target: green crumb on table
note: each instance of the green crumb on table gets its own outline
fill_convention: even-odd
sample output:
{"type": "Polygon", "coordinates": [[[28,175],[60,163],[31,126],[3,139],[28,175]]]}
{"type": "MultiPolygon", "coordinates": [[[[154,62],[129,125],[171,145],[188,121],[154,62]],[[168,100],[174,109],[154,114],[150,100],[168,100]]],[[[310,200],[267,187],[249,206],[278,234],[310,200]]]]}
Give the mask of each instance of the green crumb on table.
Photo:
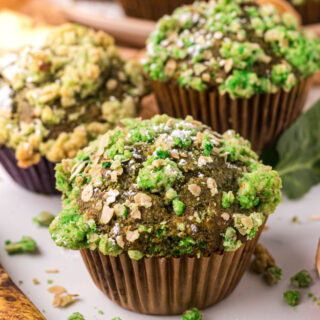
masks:
{"type": "Polygon", "coordinates": [[[98,314],[103,315],[104,315],[104,312],[102,310],[98,310],[98,314]]]}
{"type": "Polygon", "coordinates": [[[37,245],[35,241],[32,238],[27,236],[23,236],[21,240],[17,242],[6,241],[5,244],[5,249],[9,255],[10,254],[27,253],[35,253],[37,250],[37,245]]]}
{"type": "Polygon", "coordinates": [[[53,282],[53,280],[49,280],[51,279],[47,280],[47,284],[52,284],[53,282]]]}
{"type": "Polygon", "coordinates": [[[47,211],[41,211],[38,216],[33,218],[33,222],[37,223],[39,226],[48,227],[54,219],[55,217],[56,216],[47,211]]]}
{"type": "Polygon", "coordinates": [[[297,305],[298,305],[300,297],[300,292],[299,292],[295,290],[289,290],[285,292],[284,291],[283,298],[284,296],[284,301],[289,305],[293,307],[297,305]]]}
{"type": "Polygon", "coordinates": [[[183,313],[183,320],[202,320],[202,315],[200,311],[196,308],[191,308],[193,309],[188,310],[183,313]]]}
{"type": "Polygon", "coordinates": [[[114,317],[116,318],[112,318],[112,320],[121,320],[121,318],[119,317],[114,317]]]}
{"type": "Polygon", "coordinates": [[[281,280],[282,276],[282,269],[278,267],[270,267],[264,272],[263,277],[263,278],[268,285],[273,286],[275,285],[281,280]]]}
{"type": "Polygon", "coordinates": [[[85,319],[81,313],[77,312],[74,313],[70,316],[69,316],[67,320],[85,320],[85,319]]]}
{"type": "Polygon", "coordinates": [[[292,277],[291,276],[290,282],[294,287],[301,288],[305,288],[309,287],[313,280],[310,274],[307,270],[301,270],[301,271],[292,277]]]}
{"type": "Polygon", "coordinates": [[[308,293],[308,298],[312,298],[313,297],[313,293],[308,293]]]}

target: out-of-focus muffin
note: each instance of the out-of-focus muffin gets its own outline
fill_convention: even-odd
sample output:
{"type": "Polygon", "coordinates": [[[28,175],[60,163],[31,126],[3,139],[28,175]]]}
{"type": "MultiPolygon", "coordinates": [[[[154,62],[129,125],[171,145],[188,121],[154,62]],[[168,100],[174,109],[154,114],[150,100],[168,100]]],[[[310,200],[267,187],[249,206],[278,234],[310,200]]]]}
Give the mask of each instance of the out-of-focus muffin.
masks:
{"type": "Polygon", "coordinates": [[[111,37],[102,32],[98,32],[79,26],[69,24],[53,29],[48,35],[45,45],[38,47],[25,47],[18,52],[4,55],[0,61],[0,146],[0,161],[16,181],[28,189],[39,192],[52,193],[55,185],[53,169],[54,164],[65,158],[74,157],[78,151],[99,135],[118,124],[120,119],[136,116],[140,100],[148,91],[146,81],[138,63],[124,61],[119,55],[111,37]]]}
{"type": "Polygon", "coordinates": [[[289,126],[301,114],[311,81],[311,77],[320,67],[320,40],[308,38],[299,30],[296,19],[288,13],[280,15],[273,5],[244,0],[235,1],[225,0],[197,2],[192,5],[179,8],[170,16],[166,16],[159,21],[156,29],[150,37],[147,46],[147,57],[144,63],[145,72],[149,75],[161,112],[177,117],[189,115],[211,126],[215,130],[222,132],[228,129],[233,129],[252,142],[253,149],[259,152],[265,147],[273,145],[279,134],[289,126]]]}

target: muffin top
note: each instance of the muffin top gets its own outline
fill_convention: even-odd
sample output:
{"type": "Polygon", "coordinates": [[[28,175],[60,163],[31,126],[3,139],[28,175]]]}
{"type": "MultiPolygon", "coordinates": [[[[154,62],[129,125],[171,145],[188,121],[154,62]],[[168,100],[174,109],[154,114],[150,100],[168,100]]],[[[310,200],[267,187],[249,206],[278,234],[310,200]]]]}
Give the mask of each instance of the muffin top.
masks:
{"type": "Polygon", "coordinates": [[[254,1],[242,0],[216,0],[218,1],[199,2],[176,9],[172,15],[163,17],[159,22],[156,29],[148,40],[147,57],[143,67],[152,80],[176,82],[182,87],[194,89],[200,91],[217,87],[221,95],[227,93],[233,98],[248,98],[257,93],[274,93],[280,89],[288,91],[302,78],[314,73],[320,68],[320,39],[307,37],[298,29],[296,20],[290,13],[284,13],[281,17],[273,5],[260,5],[254,1]]]}
{"type": "Polygon", "coordinates": [[[281,198],[281,180],[275,171],[259,162],[257,155],[250,149],[250,143],[232,131],[221,135],[189,117],[184,120],[177,120],[164,115],[160,115],[148,120],[135,119],[123,121],[124,126],[110,131],[79,152],[76,158],[64,160],[56,166],[57,187],[63,194],[63,210],[50,225],[50,233],[57,245],[73,249],[89,248],[93,250],[97,248],[104,254],[116,256],[126,251],[133,260],[145,257],[207,256],[214,252],[232,251],[238,249],[242,243],[254,237],[268,215],[274,211],[281,198]]]}
{"type": "Polygon", "coordinates": [[[26,167],[39,162],[41,156],[45,156],[49,161],[58,162],[67,157],[74,157],[80,149],[99,134],[105,133],[109,129],[117,124],[121,118],[136,116],[136,108],[141,97],[146,94],[147,90],[146,80],[139,65],[133,62],[125,62],[119,55],[111,37],[102,32],[98,32],[76,25],[67,24],[52,30],[42,47],[27,47],[16,53],[5,54],[0,60],[0,145],[5,145],[15,150],[19,166],[26,167]]]}

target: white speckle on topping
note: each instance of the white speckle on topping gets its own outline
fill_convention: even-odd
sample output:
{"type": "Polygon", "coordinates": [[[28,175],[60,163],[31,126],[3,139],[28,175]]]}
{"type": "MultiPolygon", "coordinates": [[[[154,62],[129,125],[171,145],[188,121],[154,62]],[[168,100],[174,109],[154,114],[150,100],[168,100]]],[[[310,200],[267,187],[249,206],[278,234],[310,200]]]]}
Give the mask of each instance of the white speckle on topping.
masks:
{"type": "Polygon", "coordinates": [[[114,203],[116,199],[119,194],[119,191],[115,189],[111,189],[106,193],[105,198],[106,196],[106,203],[109,204],[114,203]]]}
{"type": "Polygon", "coordinates": [[[90,184],[86,186],[83,190],[81,196],[82,201],[87,202],[90,200],[93,194],[93,186],[90,184]]]}
{"type": "Polygon", "coordinates": [[[190,227],[193,234],[196,234],[198,231],[198,227],[196,225],[192,224],[191,223],[190,227]]]}
{"type": "Polygon", "coordinates": [[[120,227],[119,223],[116,223],[112,229],[111,231],[113,234],[114,235],[118,235],[120,231],[120,227]]]}
{"type": "Polygon", "coordinates": [[[180,167],[181,166],[185,166],[187,163],[188,162],[184,159],[181,159],[179,162],[180,167]]]}

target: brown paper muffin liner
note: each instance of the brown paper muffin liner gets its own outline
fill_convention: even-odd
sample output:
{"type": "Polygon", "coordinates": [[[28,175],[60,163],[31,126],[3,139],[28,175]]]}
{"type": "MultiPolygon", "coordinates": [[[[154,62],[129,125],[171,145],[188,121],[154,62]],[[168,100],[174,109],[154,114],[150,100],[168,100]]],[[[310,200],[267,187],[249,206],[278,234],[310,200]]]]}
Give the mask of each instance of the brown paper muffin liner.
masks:
{"type": "Polygon", "coordinates": [[[191,4],[196,0],[119,0],[125,12],[129,16],[134,17],[142,19],[157,20],[166,14],[170,14],[178,7],[187,4],[191,4]]]}
{"type": "Polygon", "coordinates": [[[93,251],[86,249],[81,250],[81,255],[94,282],[97,286],[108,298],[122,307],[142,314],[169,315],[181,314],[186,310],[193,307],[204,309],[217,303],[229,295],[236,287],[243,275],[247,267],[263,228],[262,226],[255,238],[245,243],[235,252],[225,252],[221,254],[213,254],[209,257],[195,258],[188,257],[176,258],[144,258],[139,261],[131,260],[127,254],[123,254],[117,257],[105,256],[98,250],[93,251]]]}
{"type": "Polygon", "coordinates": [[[216,131],[222,133],[229,129],[233,129],[245,138],[251,141],[253,149],[259,153],[265,148],[271,147],[276,141],[280,134],[294,122],[301,113],[305,104],[308,92],[312,83],[312,76],[302,80],[288,92],[281,90],[274,94],[257,94],[249,99],[232,99],[228,94],[220,95],[217,89],[204,91],[200,92],[192,89],[186,89],[181,87],[177,84],[173,84],[151,80],[153,90],[157,100],[160,112],[175,117],[184,118],[188,115],[210,126],[216,131]]]}
{"type": "Polygon", "coordinates": [[[301,16],[302,18],[303,24],[315,24],[320,22],[320,1],[316,0],[306,0],[305,3],[297,6],[295,6],[295,8],[301,16]]]}
{"type": "Polygon", "coordinates": [[[55,172],[54,170],[55,164],[42,157],[39,163],[31,166],[25,169],[18,166],[14,150],[4,147],[0,148],[0,162],[7,172],[11,177],[14,181],[24,188],[30,191],[45,194],[58,194],[58,192],[55,188],[55,172]]]}

